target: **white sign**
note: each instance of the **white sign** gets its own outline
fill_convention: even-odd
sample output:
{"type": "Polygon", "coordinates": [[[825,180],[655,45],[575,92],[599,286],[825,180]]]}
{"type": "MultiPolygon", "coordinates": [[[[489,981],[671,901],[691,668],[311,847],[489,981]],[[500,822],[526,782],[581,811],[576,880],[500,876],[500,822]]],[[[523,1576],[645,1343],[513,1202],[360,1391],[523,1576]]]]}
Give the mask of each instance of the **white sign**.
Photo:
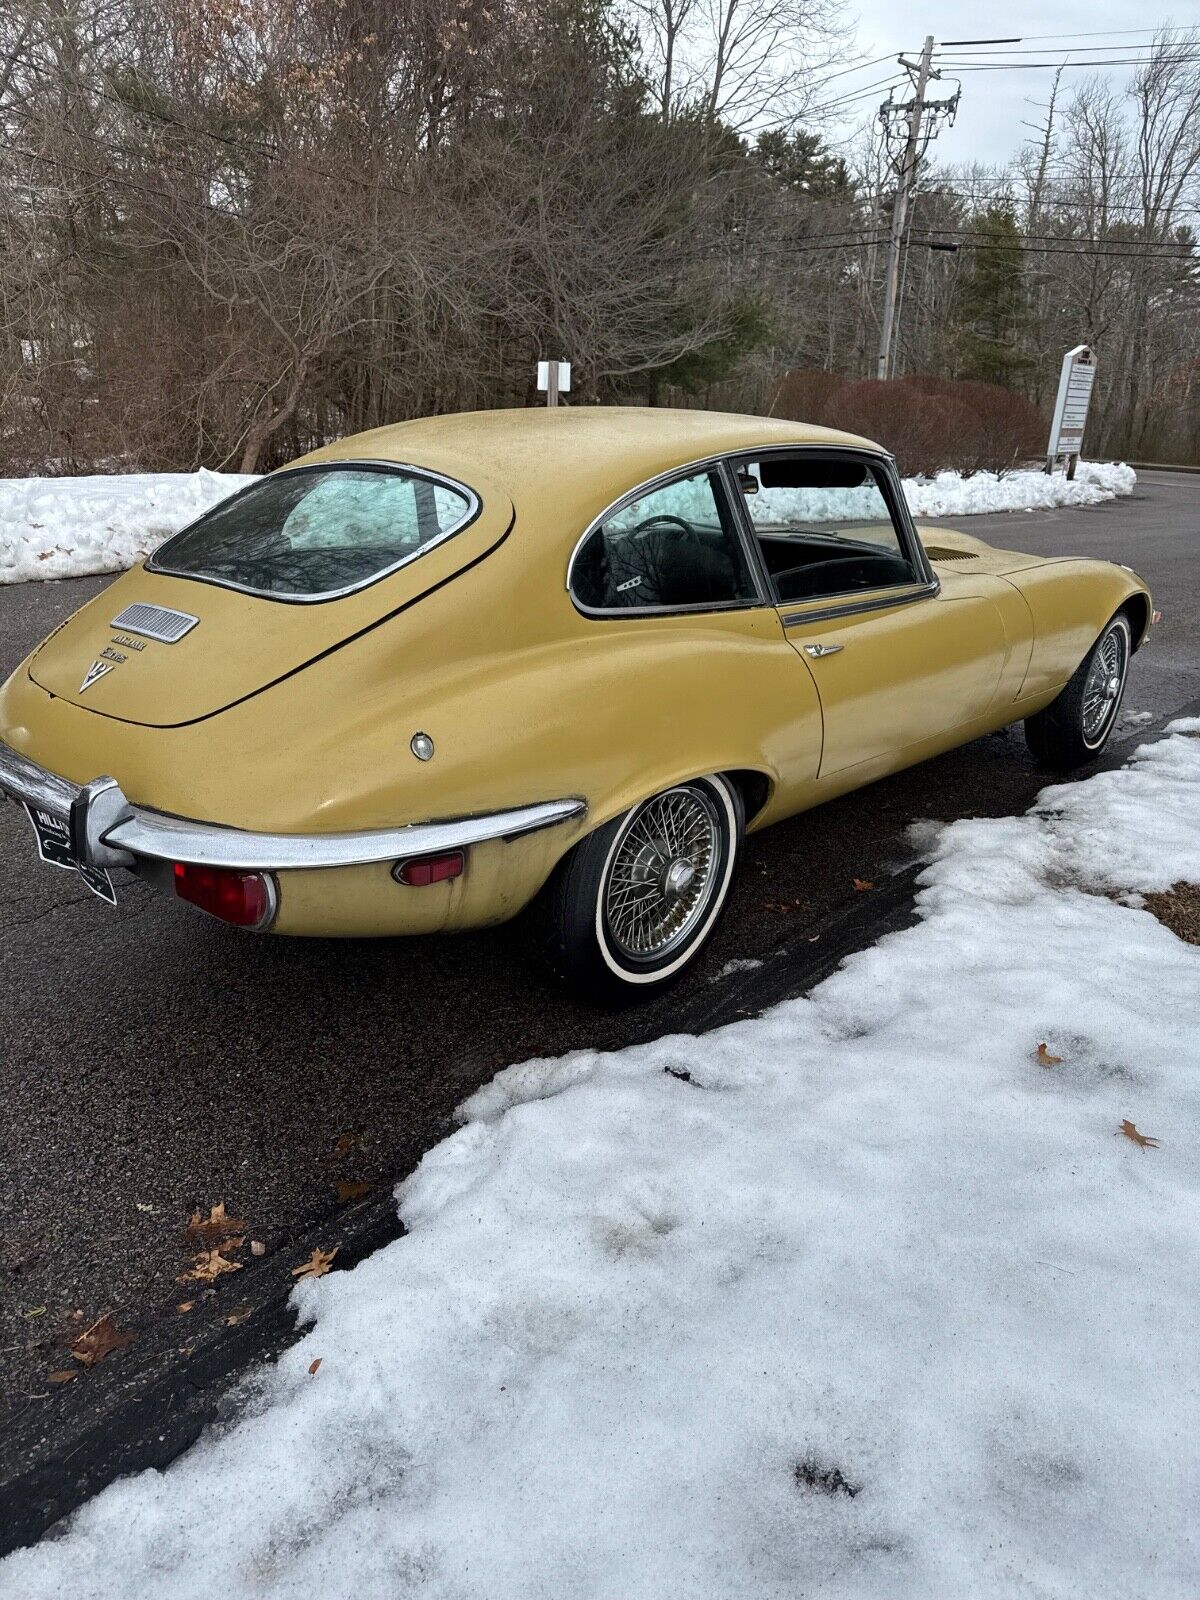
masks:
{"type": "Polygon", "coordinates": [[[551,362],[542,360],[537,363],[537,388],[539,392],[549,392],[551,388],[551,365],[556,369],[556,390],[560,393],[569,392],[571,387],[571,363],[563,361],[551,362]]]}
{"type": "Polygon", "coordinates": [[[1081,452],[1096,369],[1094,356],[1088,346],[1081,345],[1067,352],[1063,359],[1060,380],[1048,446],[1048,463],[1052,465],[1056,458],[1062,456],[1078,456],[1081,452]]]}

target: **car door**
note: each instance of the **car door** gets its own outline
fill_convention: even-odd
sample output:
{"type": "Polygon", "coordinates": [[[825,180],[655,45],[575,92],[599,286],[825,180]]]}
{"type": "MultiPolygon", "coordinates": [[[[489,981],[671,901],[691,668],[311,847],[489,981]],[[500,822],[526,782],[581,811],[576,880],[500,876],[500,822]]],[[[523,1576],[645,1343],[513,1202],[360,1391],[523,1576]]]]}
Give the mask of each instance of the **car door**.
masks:
{"type": "Polygon", "coordinates": [[[952,732],[983,716],[996,695],[1010,647],[999,607],[977,586],[953,581],[944,587],[933,573],[913,529],[894,468],[884,458],[861,452],[800,448],[768,451],[732,462],[742,507],[786,636],[817,684],[824,720],[821,778],[869,763],[881,768],[916,758],[912,748],[935,740],[950,744],[952,732]]]}

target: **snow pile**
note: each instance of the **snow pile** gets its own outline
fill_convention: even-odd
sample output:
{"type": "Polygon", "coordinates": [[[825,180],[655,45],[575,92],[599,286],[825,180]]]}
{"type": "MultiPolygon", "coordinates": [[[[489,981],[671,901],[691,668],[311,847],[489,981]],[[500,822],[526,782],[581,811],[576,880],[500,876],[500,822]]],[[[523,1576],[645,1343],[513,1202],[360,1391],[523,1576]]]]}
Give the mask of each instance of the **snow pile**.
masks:
{"type": "Polygon", "coordinates": [[[202,470],[189,474],[134,474],[0,480],[0,583],[121,571],[144,557],[166,537],[254,478],[202,470]]]}
{"type": "MultiPolygon", "coordinates": [[[[149,474],[0,480],[0,583],[121,571],[143,558],[166,537],[254,478],[202,470],[193,474],[149,474]]],[[[1002,477],[982,472],[966,479],[956,472],[942,473],[933,481],[905,480],[904,488],[914,516],[931,517],[1092,504],[1131,492],[1137,479],[1133,469],[1121,464],[1082,464],[1074,481],[1036,471],[1017,471],[1002,477]]],[[[699,516],[713,516],[712,501],[705,482],[697,485],[699,516]]],[[[872,488],[865,516],[877,515],[877,498],[872,488]]],[[[843,494],[830,515],[848,515],[843,494]]]]}
{"type": "Polygon", "coordinates": [[[0,1593],[19,1598],[321,1596],[326,1600],[523,1600],[772,1597],[1161,1597],[1200,1593],[1195,1503],[1200,1470],[1200,1390],[1196,1382],[1197,1191],[1200,1184],[1200,956],[1143,911],[1091,890],[1142,891],[1200,877],[1200,739],[1180,736],[1138,752],[1130,769],[1047,790],[1026,818],[960,822],[941,831],[922,884],[920,924],[851,959],[808,998],[703,1038],[677,1037],[610,1055],[587,1053],[509,1068],[465,1105],[465,1127],[432,1151],[397,1194],[409,1235],[349,1271],[306,1284],[295,1295],[313,1330],[250,1388],[243,1417],[167,1470],[118,1483],[85,1508],[64,1536],[0,1565],[0,1593]],[[1125,1118],[1162,1145],[1144,1149],[1116,1131],[1125,1118]],[[1058,1065],[1033,1059],[1043,1039],[1058,1065]]]}
{"type": "Polygon", "coordinates": [[[1070,506],[1089,506],[1132,493],[1136,483],[1135,470],[1124,463],[1080,463],[1073,481],[1060,472],[1049,475],[1039,470],[1016,470],[1001,476],[986,471],[966,477],[955,471],[940,472],[933,480],[904,480],[905,493],[914,518],[949,517],[1004,511],[1023,511],[1070,506]]]}

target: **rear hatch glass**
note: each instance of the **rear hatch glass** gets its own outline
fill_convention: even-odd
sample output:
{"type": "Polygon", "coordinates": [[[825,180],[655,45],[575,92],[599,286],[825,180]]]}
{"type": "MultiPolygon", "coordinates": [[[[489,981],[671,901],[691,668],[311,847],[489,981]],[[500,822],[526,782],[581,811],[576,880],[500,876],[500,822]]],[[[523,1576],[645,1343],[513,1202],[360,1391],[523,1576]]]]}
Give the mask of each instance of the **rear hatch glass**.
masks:
{"type": "Polygon", "coordinates": [[[147,562],[147,570],[200,579],[276,599],[316,602],[344,595],[377,580],[463,528],[480,510],[473,491],[432,475],[390,466],[325,464],[283,472],[263,479],[221,503],[165,543],[147,562]]]}

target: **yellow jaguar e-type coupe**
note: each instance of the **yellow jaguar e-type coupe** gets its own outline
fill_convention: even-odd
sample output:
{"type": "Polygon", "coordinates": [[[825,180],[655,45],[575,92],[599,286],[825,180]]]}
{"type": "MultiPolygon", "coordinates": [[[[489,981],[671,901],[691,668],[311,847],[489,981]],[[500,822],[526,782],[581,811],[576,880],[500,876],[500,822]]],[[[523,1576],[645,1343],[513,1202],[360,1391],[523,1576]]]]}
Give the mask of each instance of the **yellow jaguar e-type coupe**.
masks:
{"type": "Polygon", "coordinates": [[[1129,662],[1153,620],[1147,587],[1127,569],[1096,560],[1023,556],[944,529],[918,535],[889,455],[863,439],[774,419],[655,409],[573,407],[437,417],[380,429],[325,447],[231,496],[165,543],[48,637],[0,690],[0,788],[28,809],[43,860],[79,871],[99,895],[112,897],[110,869],[123,868],[239,927],[303,936],[419,934],[500,924],[534,902],[552,964],[582,987],[612,998],[654,991],[693,961],[723,909],[744,834],[1023,718],[1030,747],[1047,766],[1070,769],[1100,752],[1117,717],[1129,662]]]}

